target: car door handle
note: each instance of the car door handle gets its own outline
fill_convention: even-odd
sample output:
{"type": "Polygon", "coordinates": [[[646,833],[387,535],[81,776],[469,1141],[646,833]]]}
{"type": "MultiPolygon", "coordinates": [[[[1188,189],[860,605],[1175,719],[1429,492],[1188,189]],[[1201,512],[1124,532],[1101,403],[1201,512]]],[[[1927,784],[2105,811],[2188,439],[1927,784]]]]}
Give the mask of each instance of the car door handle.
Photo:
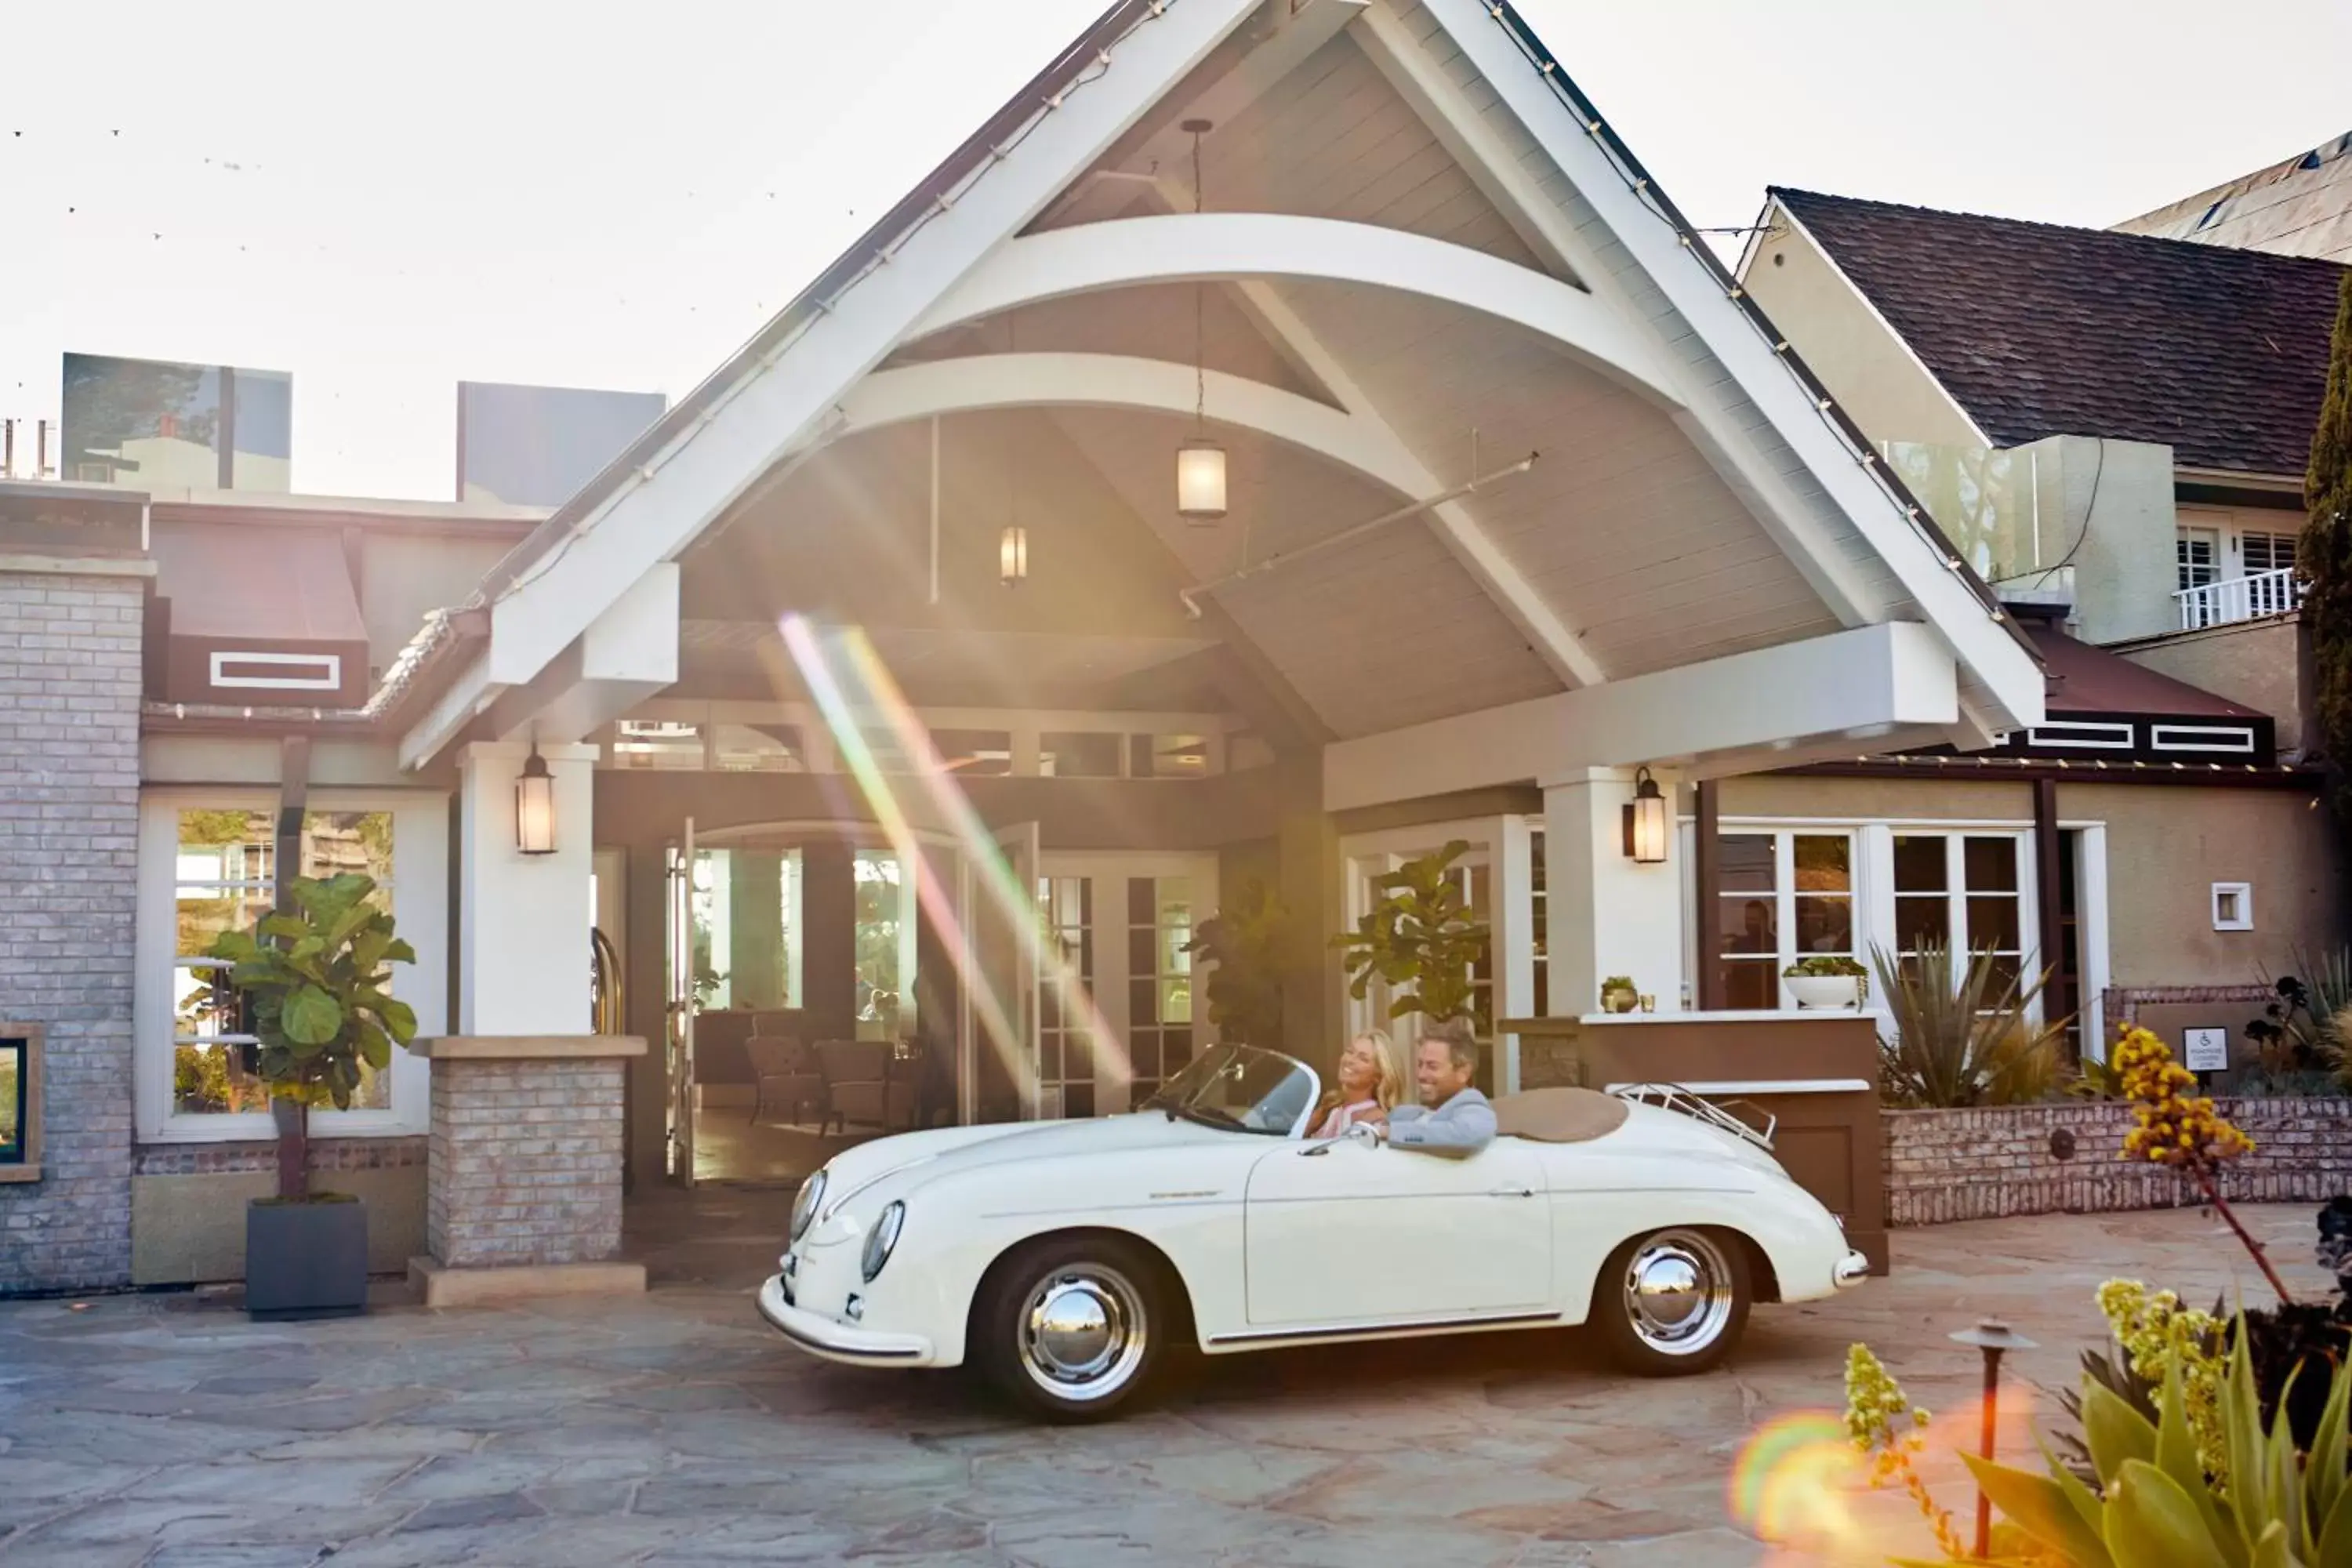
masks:
{"type": "Polygon", "coordinates": [[[1489,1196],[1514,1198],[1528,1198],[1535,1195],[1531,1187],[1497,1187],[1489,1191],[1489,1196]]]}

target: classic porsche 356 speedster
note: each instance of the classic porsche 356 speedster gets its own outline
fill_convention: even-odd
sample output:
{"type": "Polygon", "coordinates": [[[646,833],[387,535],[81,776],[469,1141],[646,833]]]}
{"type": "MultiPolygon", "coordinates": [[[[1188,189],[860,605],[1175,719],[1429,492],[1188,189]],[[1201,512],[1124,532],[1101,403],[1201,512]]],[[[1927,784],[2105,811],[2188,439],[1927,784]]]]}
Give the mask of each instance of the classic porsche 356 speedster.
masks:
{"type": "Polygon", "coordinates": [[[1629,1371],[1667,1375],[1706,1370],[1732,1349],[1753,1303],[1812,1300],[1860,1282],[1867,1268],[1832,1214],[1784,1173],[1759,1136],[1727,1111],[1673,1090],[1541,1089],[1496,1101],[1500,1136],[1470,1158],[1450,1159],[1358,1137],[1310,1142],[1303,1136],[1320,1088],[1315,1072],[1289,1056],[1244,1046],[1216,1045],[1136,1112],[1090,1121],[947,1128],[879,1139],[841,1153],[800,1190],[780,1270],[758,1292],[763,1318],[801,1349],[835,1362],[879,1367],[975,1365],[1033,1411],[1062,1420],[1107,1415],[1143,1386],[1162,1350],[1181,1338],[1213,1354],[1316,1342],[1589,1323],[1629,1371]]]}

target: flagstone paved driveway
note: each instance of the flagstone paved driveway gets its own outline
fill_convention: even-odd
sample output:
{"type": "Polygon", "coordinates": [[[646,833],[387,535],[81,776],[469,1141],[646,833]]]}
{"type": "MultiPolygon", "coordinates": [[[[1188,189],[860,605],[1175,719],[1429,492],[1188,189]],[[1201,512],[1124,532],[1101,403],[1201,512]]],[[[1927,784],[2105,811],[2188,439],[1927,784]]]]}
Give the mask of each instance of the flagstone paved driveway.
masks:
{"type": "MultiPolygon", "coordinates": [[[[1867,1338],[1926,1404],[1959,1408],[1976,1383],[1976,1353],[1943,1342],[1944,1331],[1997,1311],[2043,1342],[2020,1370],[2054,1383],[2097,1331],[2090,1290],[2115,1273],[2165,1280],[2195,1296],[2261,1285],[2209,1217],[2193,1212],[1991,1222],[1897,1234],[1895,1275],[1832,1303],[1761,1310],[1730,1368],[1678,1384],[1633,1383],[1605,1371],[1579,1334],[1552,1333],[1183,1361],[1156,1405],[1110,1426],[1053,1429],[1021,1425],[952,1373],[856,1372],[812,1363],[775,1341],[754,1318],[748,1288],[772,1250],[788,1194],[706,1194],[635,1213],[658,1285],[644,1299],[436,1313],[396,1306],[359,1320],[300,1325],[251,1325],[230,1301],[181,1294],[0,1304],[0,1563],[93,1568],[368,1568],[463,1563],[593,1568],[626,1563],[1126,1563],[1750,1564],[1763,1552],[1727,1520],[1726,1477],[1745,1436],[1777,1412],[1838,1403],[1844,1346],[1867,1338]]],[[[2317,1288],[2307,1207],[2250,1210],[2294,1282],[2317,1288]]]]}

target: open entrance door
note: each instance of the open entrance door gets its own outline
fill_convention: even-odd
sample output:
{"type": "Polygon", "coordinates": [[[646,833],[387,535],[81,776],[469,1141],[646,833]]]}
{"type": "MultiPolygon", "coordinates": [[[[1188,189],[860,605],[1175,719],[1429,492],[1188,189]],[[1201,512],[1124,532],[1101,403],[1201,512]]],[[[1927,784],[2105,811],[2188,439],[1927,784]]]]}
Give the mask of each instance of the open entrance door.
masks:
{"type": "Polygon", "coordinates": [[[684,822],[680,844],[669,851],[667,868],[667,983],[666,1047],[668,1170],[674,1181],[690,1189],[695,1184],[694,1109],[694,1029],[696,978],[696,928],[694,917],[695,828],[692,817],[684,822]]]}
{"type": "Polygon", "coordinates": [[[1040,1112],[1038,1088],[1038,995],[1042,927],[1034,898],[1040,858],[1038,824],[1027,821],[995,832],[992,857],[987,846],[975,846],[964,859],[961,893],[967,944],[959,1027],[959,1112],[963,1122],[1034,1119],[1040,1112]]]}

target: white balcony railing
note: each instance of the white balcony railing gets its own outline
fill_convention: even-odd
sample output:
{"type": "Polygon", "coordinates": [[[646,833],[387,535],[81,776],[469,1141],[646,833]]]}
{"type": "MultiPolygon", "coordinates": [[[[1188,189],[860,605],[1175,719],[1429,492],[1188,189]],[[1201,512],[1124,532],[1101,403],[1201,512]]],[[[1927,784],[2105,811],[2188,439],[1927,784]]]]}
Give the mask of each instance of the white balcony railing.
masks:
{"type": "Polygon", "coordinates": [[[2176,592],[2180,630],[2198,629],[2287,613],[2299,607],[2305,587],[2291,567],[2201,584],[2176,592]]]}

